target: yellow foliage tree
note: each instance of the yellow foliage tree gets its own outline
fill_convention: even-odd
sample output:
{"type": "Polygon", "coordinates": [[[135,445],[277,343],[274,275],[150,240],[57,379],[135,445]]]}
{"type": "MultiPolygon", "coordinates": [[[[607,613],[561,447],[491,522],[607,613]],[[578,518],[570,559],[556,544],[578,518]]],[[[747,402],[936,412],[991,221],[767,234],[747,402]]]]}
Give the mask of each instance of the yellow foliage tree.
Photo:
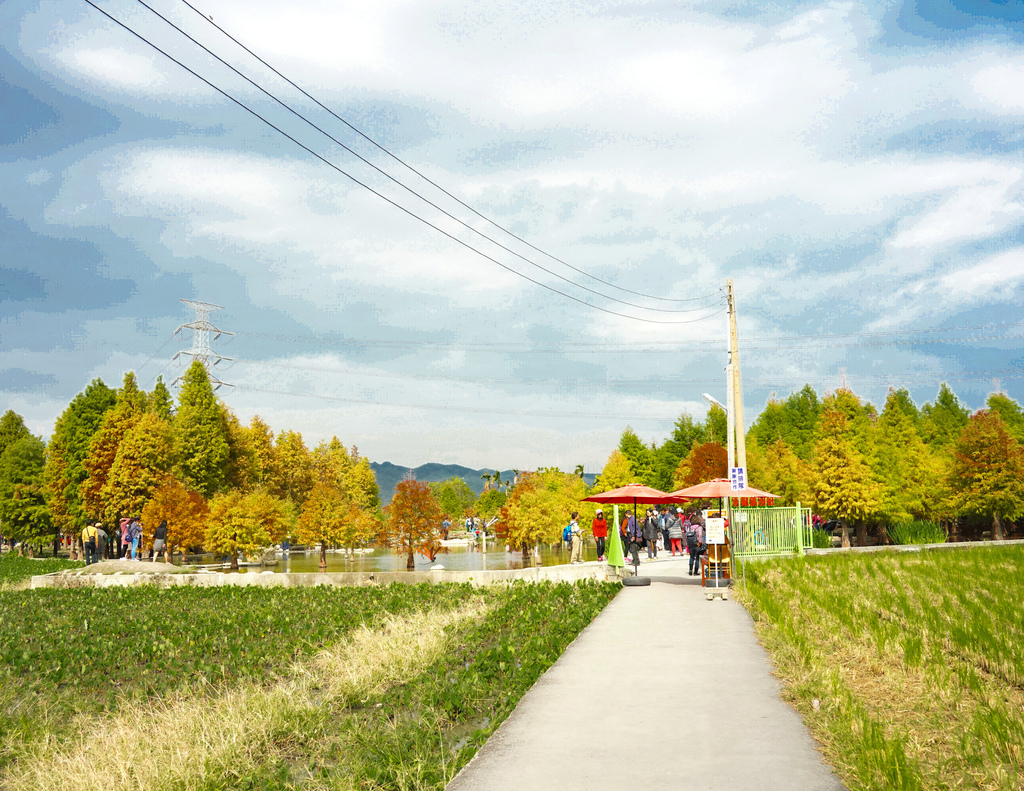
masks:
{"type": "Polygon", "coordinates": [[[351,549],[356,542],[367,535],[366,531],[371,528],[360,508],[353,504],[339,487],[325,483],[318,483],[302,507],[297,528],[297,536],[300,541],[307,544],[320,544],[320,569],[326,568],[326,550],[328,546],[344,546],[351,549]]]}
{"type": "Polygon", "coordinates": [[[287,534],[291,524],[291,512],[284,501],[260,490],[246,495],[233,491],[217,495],[211,501],[209,518],[205,535],[205,546],[209,551],[229,555],[232,568],[237,568],[238,552],[243,553],[248,558],[256,558],[263,549],[277,543],[287,534]]]}
{"type": "Polygon", "coordinates": [[[518,484],[509,495],[501,512],[502,531],[510,546],[521,549],[525,557],[530,549],[542,542],[549,543],[560,542],[563,528],[567,525],[573,511],[581,511],[580,525],[585,527],[593,516],[595,505],[580,503],[587,494],[587,486],[578,476],[555,469],[543,469],[534,473],[521,473],[518,484]]]}
{"type": "Polygon", "coordinates": [[[146,413],[140,417],[135,426],[130,429],[119,444],[115,459],[104,487],[104,500],[107,505],[103,515],[107,524],[115,525],[119,516],[137,517],[141,515],[145,506],[155,492],[165,481],[172,464],[172,429],[168,422],[155,413],[146,413]]]}

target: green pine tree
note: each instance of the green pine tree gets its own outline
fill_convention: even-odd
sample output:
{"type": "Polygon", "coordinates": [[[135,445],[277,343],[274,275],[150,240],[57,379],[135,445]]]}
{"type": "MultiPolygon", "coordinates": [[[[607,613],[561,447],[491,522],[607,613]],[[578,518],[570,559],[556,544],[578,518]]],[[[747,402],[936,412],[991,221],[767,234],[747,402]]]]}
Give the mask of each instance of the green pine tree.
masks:
{"type": "Polygon", "coordinates": [[[99,379],[95,379],[70,403],[57,420],[47,451],[44,476],[49,495],[50,510],[56,524],[77,534],[85,525],[87,518],[82,506],[80,488],[88,476],[84,463],[93,438],[101,426],[106,415],[115,405],[116,393],[99,379]]]}
{"type": "Polygon", "coordinates": [[[174,407],[173,406],[173,400],[169,390],[163,380],[162,376],[158,376],[153,390],[150,394],[148,399],[149,409],[164,420],[170,422],[173,418],[174,407]]]}
{"type": "Polygon", "coordinates": [[[22,416],[9,409],[0,419],[0,456],[11,445],[23,438],[30,436],[30,433],[25,424],[22,416]]]}
{"type": "Polygon", "coordinates": [[[44,444],[42,440],[27,433],[8,445],[0,456],[0,530],[8,539],[38,545],[53,538],[54,530],[43,481],[44,461],[44,444]]]}
{"type": "Polygon", "coordinates": [[[941,458],[932,453],[922,439],[911,416],[916,410],[908,410],[901,391],[890,390],[884,409],[878,421],[877,445],[872,460],[873,469],[883,488],[881,514],[887,524],[892,525],[915,519],[926,519],[939,512],[943,498],[942,493],[943,467],[941,458]]]}
{"type": "Polygon", "coordinates": [[[194,360],[184,375],[179,396],[179,405],[174,421],[175,456],[176,460],[175,474],[188,488],[208,498],[223,488],[226,479],[230,448],[226,437],[220,409],[205,368],[200,361],[194,360]]]}
{"type": "Polygon", "coordinates": [[[653,453],[651,449],[644,445],[632,428],[627,426],[620,438],[619,448],[629,461],[633,475],[633,481],[653,486],[655,475],[653,453]]]}
{"type": "Polygon", "coordinates": [[[857,528],[859,540],[863,536],[862,527],[866,519],[878,511],[880,504],[880,488],[873,478],[870,470],[849,433],[849,419],[844,410],[836,408],[825,408],[821,415],[821,433],[815,447],[815,469],[816,473],[815,498],[818,512],[826,516],[840,519],[842,523],[843,546],[850,546],[848,530],[849,522],[853,522],[857,528]]]}
{"type": "Polygon", "coordinates": [[[935,404],[926,403],[922,408],[922,433],[927,443],[943,448],[951,449],[962,431],[967,424],[970,416],[969,410],[963,406],[945,381],[940,386],[935,404]]]}

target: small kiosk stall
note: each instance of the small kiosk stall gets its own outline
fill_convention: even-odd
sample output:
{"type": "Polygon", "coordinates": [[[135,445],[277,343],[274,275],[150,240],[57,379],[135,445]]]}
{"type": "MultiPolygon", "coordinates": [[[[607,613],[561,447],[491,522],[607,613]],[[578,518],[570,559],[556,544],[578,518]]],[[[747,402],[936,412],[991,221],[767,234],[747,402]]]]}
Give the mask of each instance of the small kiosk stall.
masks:
{"type": "Polygon", "coordinates": [[[776,495],[749,487],[734,489],[729,478],[716,478],[709,481],[671,492],[669,497],[681,500],[706,499],[720,499],[720,508],[716,511],[708,510],[705,517],[705,544],[708,552],[701,557],[701,581],[709,600],[719,595],[726,599],[728,587],[732,582],[734,570],[732,566],[731,538],[728,520],[724,517],[731,509],[732,499],[774,499],[776,495]]]}
{"type": "Polygon", "coordinates": [[[706,552],[700,557],[701,577],[701,585],[706,588],[727,588],[732,583],[730,546],[728,540],[726,520],[720,511],[707,511],[705,518],[705,540],[706,552]]]}

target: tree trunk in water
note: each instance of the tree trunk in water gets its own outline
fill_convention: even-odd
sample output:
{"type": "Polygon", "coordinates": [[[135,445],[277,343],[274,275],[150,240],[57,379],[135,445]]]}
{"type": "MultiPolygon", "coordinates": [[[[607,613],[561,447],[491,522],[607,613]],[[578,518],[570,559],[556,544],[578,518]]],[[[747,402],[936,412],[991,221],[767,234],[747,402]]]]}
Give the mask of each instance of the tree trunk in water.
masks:
{"type": "Polygon", "coordinates": [[[408,546],[407,563],[406,568],[410,571],[414,570],[415,566],[413,549],[411,539],[408,546]]]}
{"type": "Polygon", "coordinates": [[[238,553],[237,548],[232,551],[230,565],[230,570],[237,571],[239,567],[238,562],[238,553]]]}
{"type": "Polygon", "coordinates": [[[880,524],[879,527],[879,540],[882,545],[887,545],[891,543],[888,537],[886,528],[884,524],[880,524]]]}
{"type": "Polygon", "coordinates": [[[321,544],[320,561],[319,567],[321,571],[326,571],[326,542],[322,540],[321,544]]]}
{"type": "Polygon", "coordinates": [[[849,534],[849,528],[847,523],[844,519],[841,523],[842,527],[841,536],[841,548],[850,548],[851,544],[849,534]]]}
{"type": "Polygon", "coordinates": [[[997,511],[993,513],[994,518],[993,525],[993,536],[994,540],[999,541],[1004,540],[1005,536],[1002,521],[997,511]]]}
{"type": "Polygon", "coordinates": [[[855,525],[856,535],[858,547],[863,547],[867,545],[867,528],[864,520],[858,520],[855,525]]]}

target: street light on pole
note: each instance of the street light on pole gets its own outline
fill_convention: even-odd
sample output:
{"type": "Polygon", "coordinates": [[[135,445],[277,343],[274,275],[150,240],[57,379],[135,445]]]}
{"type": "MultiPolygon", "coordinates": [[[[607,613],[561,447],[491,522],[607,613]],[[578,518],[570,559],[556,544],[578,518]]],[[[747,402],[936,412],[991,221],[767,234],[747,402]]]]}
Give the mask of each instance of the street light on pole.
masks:
{"type": "MultiPolygon", "coordinates": [[[[728,468],[731,470],[735,465],[735,451],[733,421],[733,414],[732,410],[709,394],[703,392],[702,396],[705,401],[720,408],[726,413],[727,419],[727,442],[728,468]]],[[[727,392],[731,392],[731,387],[727,392]]]]}

